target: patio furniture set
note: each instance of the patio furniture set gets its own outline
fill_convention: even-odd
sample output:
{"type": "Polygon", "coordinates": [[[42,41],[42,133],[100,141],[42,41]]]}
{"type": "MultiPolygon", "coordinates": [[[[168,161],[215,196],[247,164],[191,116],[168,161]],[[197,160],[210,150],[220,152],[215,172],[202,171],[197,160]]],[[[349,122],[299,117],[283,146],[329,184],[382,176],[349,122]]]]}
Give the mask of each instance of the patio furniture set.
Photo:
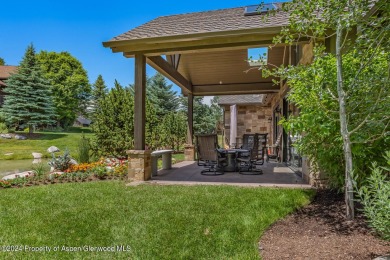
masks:
{"type": "Polygon", "coordinates": [[[203,175],[221,175],[225,172],[236,172],[243,174],[258,175],[263,173],[259,166],[263,165],[265,160],[269,161],[271,159],[279,161],[279,144],[277,143],[273,146],[267,146],[267,134],[243,134],[243,143],[241,147],[235,147],[227,149],[221,148],[218,145],[218,137],[216,134],[196,135],[196,148],[198,165],[206,168],[200,172],[203,175]],[[271,152],[272,148],[275,152],[271,152]]]}

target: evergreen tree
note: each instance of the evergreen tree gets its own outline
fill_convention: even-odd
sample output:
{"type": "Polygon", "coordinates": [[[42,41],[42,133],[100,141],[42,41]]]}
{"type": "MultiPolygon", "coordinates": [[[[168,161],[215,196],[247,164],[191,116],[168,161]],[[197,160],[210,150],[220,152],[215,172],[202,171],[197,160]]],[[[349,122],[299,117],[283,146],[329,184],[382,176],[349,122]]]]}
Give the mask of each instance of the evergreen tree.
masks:
{"type": "Polygon", "coordinates": [[[94,122],[92,127],[95,137],[93,145],[93,149],[96,155],[106,156],[125,157],[126,155],[126,150],[133,148],[134,134],[134,98],[129,88],[124,88],[115,80],[115,87],[110,90],[107,94],[99,100],[99,109],[95,110],[94,122]]]}
{"type": "Polygon", "coordinates": [[[0,65],[5,65],[5,63],[4,59],[0,57],[0,65]]]}
{"type": "Polygon", "coordinates": [[[33,133],[33,127],[35,126],[54,123],[55,114],[51,95],[49,82],[44,77],[39,63],[37,59],[33,45],[29,45],[27,49],[24,58],[20,64],[17,72],[11,75],[7,81],[7,86],[4,91],[6,94],[3,108],[3,112],[7,122],[12,125],[20,124],[22,123],[29,126],[29,133],[33,133]]]}
{"type": "Polygon", "coordinates": [[[161,118],[158,117],[156,113],[156,107],[147,97],[146,102],[146,111],[145,140],[146,144],[148,148],[153,150],[158,149],[161,145],[161,133],[159,130],[159,126],[161,123],[161,118]]]}
{"type": "MultiPolygon", "coordinates": [[[[217,122],[215,114],[210,106],[206,104],[204,104],[203,97],[195,96],[193,104],[193,124],[194,134],[204,134],[215,133],[217,124],[217,122]]],[[[186,114],[187,113],[188,105],[188,101],[187,97],[181,97],[182,108],[186,114]]]]}
{"type": "Polygon", "coordinates": [[[177,112],[171,112],[164,116],[160,125],[159,130],[161,143],[165,146],[178,151],[181,147],[186,141],[187,123],[187,117],[183,111],[177,112]]]}
{"type": "MultiPolygon", "coordinates": [[[[221,126],[222,126],[223,118],[223,112],[222,108],[218,105],[219,100],[219,96],[214,96],[212,100],[211,99],[211,103],[210,107],[214,118],[215,125],[216,127],[221,126]]],[[[222,129],[218,129],[218,130],[222,130],[223,127],[220,128],[222,129]]]]}
{"type": "Polygon", "coordinates": [[[155,104],[157,116],[161,117],[170,112],[177,111],[180,105],[179,100],[177,96],[177,92],[172,90],[172,85],[170,84],[168,85],[166,80],[162,74],[158,73],[152,77],[148,80],[147,85],[147,91],[148,97],[153,104],[155,104]]]}
{"type": "Polygon", "coordinates": [[[97,110],[101,109],[102,101],[104,99],[108,92],[107,87],[103,78],[102,75],[98,75],[98,77],[92,87],[92,92],[91,101],[92,111],[91,116],[92,120],[95,116],[95,113],[97,113],[97,110]]]}
{"type": "Polygon", "coordinates": [[[107,87],[103,78],[102,75],[98,75],[98,76],[94,84],[93,83],[92,96],[93,100],[97,101],[98,100],[102,98],[106,95],[108,91],[107,92],[107,87]]]}

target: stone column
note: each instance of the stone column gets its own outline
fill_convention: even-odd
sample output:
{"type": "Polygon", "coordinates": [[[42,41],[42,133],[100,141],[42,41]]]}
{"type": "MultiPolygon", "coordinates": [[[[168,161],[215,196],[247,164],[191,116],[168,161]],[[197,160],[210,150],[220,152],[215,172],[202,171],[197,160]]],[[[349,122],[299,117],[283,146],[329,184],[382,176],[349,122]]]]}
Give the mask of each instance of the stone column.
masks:
{"type": "Polygon", "coordinates": [[[185,151],[184,155],[185,157],[185,161],[194,161],[195,159],[195,149],[194,145],[188,144],[187,143],[184,147],[185,151]]]}
{"type": "Polygon", "coordinates": [[[131,150],[127,151],[129,163],[128,161],[128,179],[134,181],[146,181],[150,179],[151,177],[151,151],[149,150],[131,150]]]}

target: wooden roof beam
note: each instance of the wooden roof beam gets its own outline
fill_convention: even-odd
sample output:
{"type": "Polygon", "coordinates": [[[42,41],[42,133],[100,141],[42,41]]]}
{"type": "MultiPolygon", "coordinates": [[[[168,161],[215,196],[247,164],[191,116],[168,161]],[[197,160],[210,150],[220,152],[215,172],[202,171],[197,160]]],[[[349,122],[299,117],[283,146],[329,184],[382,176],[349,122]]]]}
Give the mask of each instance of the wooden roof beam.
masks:
{"type": "MultiPolygon", "coordinates": [[[[235,43],[215,45],[188,46],[184,47],[168,48],[162,48],[151,50],[145,51],[145,56],[150,56],[169,55],[178,54],[201,53],[213,51],[228,51],[232,50],[252,48],[259,47],[267,47],[271,45],[271,41],[257,41],[255,42],[251,42],[235,43]]],[[[124,52],[124,56],[128,58],[132,58],[138,52],[132,51],[127,51],[129,52],[124,52]]]]}
{"type": "Polygon", "coordinates": [[[193,91],[193,95],[198,96],[226,95],[245,94],[260,94],[275,93],[279,91],[280,89],[279,85],[276,85],[272,82],[257,82],[253,83],[229,84],[224,84],[202,85],[192,85],[193,91]]]}
{"type": "Polygon", "coordinates": [[[241,46],[247,43],[255,44],[256,43],[262,42],[262,44],[267,43],[270,45],[272,44],[272,40],[277,34],[268,35],[255,34],[251,35],[242,35],[244,36],[210,38],[200,40],[182,41],[166,42],[144,43],[130,43],[127,45],[119,46],[115,46],[111,47],[112,52],[128,52],[132,53],[137,52],[150,53],[154,53],[154,50],[159,50],[163,49],[170,50],[177,50],[181,48],[194,50],[214,47],[235,46],[241,46]]]}
{"type": "Polygon", "coordinates": [[[147,58],[147,63],[170,80],[181,88],[183,93],[185,94],[192,93],[192,84],[182,75],[170,64],[163,58],[160,56],[150,56],[148,57],[147,58]]]}

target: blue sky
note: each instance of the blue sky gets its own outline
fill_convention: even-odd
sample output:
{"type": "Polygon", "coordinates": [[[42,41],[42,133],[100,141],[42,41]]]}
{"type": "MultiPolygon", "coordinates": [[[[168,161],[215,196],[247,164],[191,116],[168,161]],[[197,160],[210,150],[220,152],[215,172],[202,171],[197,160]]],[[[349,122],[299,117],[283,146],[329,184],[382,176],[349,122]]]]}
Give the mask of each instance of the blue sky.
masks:
{"type": "MultiPolygon", "coordinates": [[[[0,35],[0,55],[5,61],[7,65],[18,65],[21,60],[28,45],[33,42],[37,52],[41,50],[60,52],[67,51],[79,60],[87,71],[91,84],[95,81],[98,75],[101,74],[110,88],[116,78],[123,86],[133,82],[134,72],[134,60],[125,58],[119,53],[113,54],[110,49],[102,47],[102,42],[129,30],[159,16],[210,10],[257,4],[261,1],[245,1],[235,0],[213,1],[209,0],[191,1],[156,1],[152,0],[146,1],[112,1],[68,0],[64,1],[42,0],[30,1],[21,0],[17,1],[4,1],[1,5],[3,11],[0,17],[0,27],[2,31],[0,35]]],[[[156,72],[152,68],[148,68],[148,75],[152,75],[156,72]]],[[[179,88],[175,86],[175,90],[179,92],[179,88]]]]}

